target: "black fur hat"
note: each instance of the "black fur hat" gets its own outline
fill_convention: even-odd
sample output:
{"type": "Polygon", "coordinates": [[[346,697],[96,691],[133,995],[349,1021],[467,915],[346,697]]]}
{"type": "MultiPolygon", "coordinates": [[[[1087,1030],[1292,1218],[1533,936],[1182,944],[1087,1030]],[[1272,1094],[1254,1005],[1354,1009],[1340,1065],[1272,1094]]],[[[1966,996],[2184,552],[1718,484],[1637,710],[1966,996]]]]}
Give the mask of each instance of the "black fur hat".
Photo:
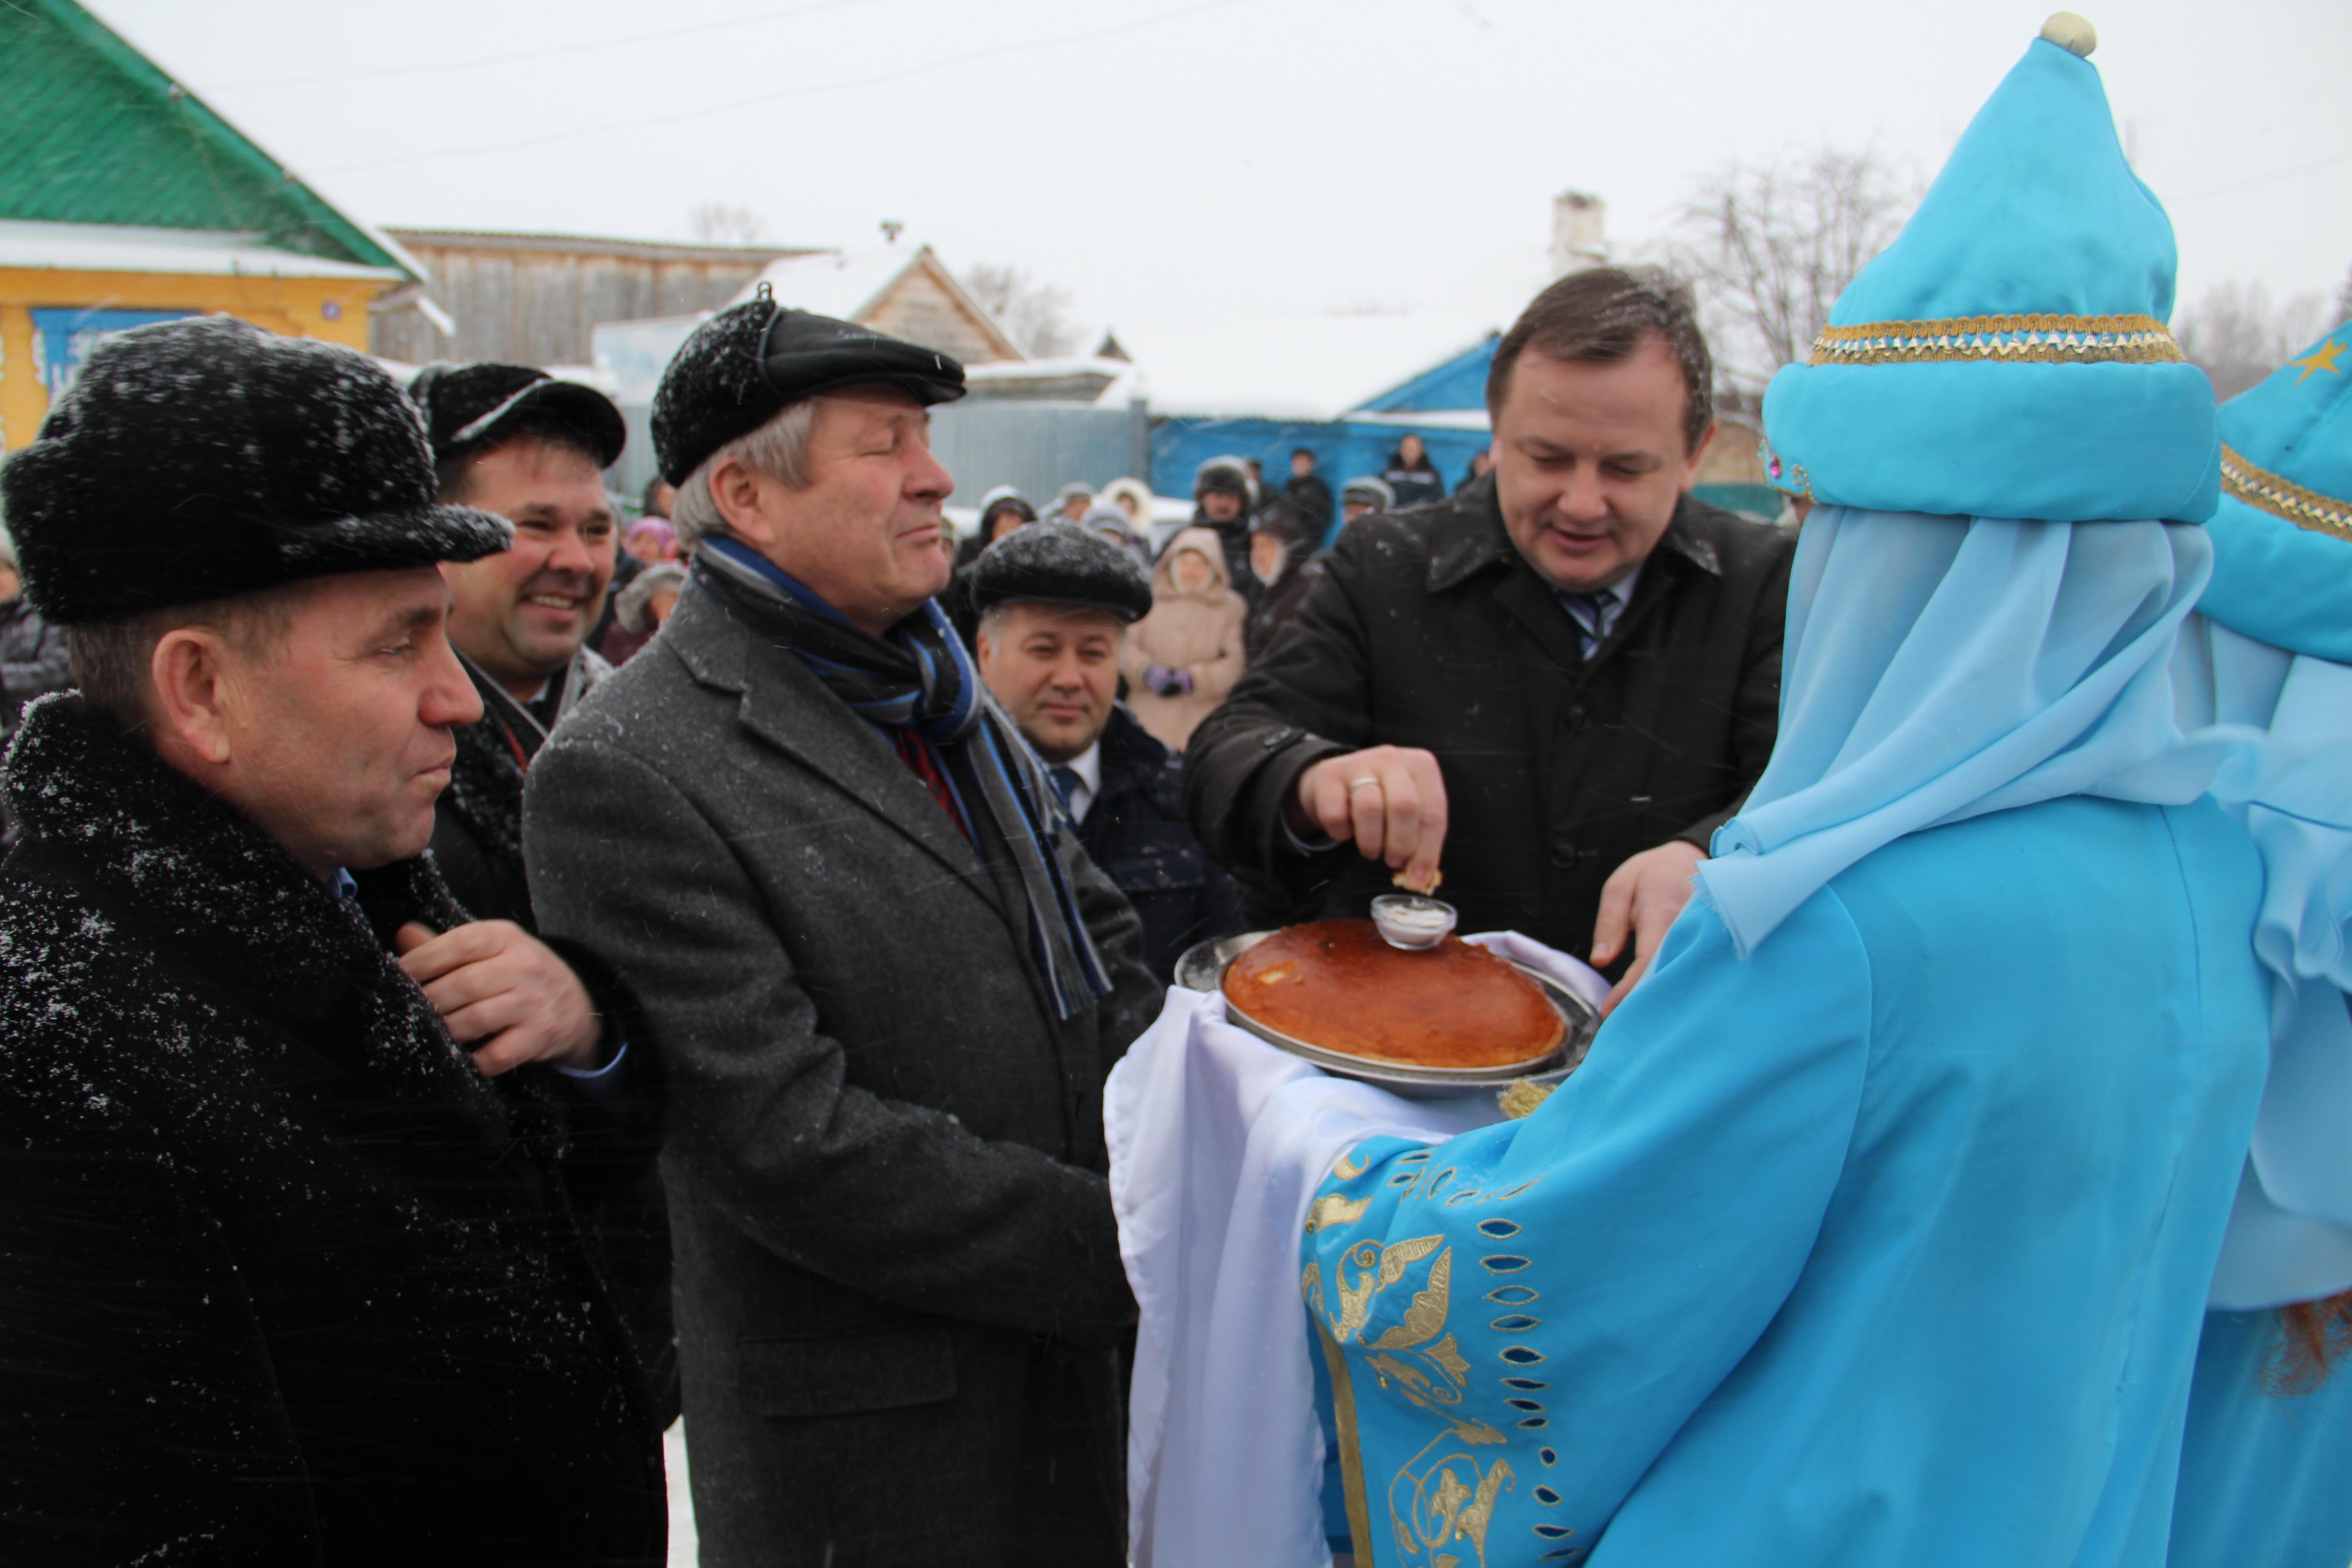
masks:
{"type": "Polygon", "coordinates": [[[409,382],[408,394],[424,412],[428,437],[436,462],[473,450],[489,450],[520,426],[551,425],[566,431],[597,458],[599,468],[609,468],[619,457],[626,443],[626,425],[617,405],[594,387],[554,378],[538,368],[493,362],[465,365],[439,363],[426,365],[409,382]]]}
{"type": "Polygon", "coordinates": [[[1252,485],[1246,471],[1237,460],[1221,458],[1207,460],[1197,469],[1193,492],[1196,500],[1213,491],[1224,491],[1241,499],[1246,508],[1255,498],[1252,485]]]}
{"type": "Polygon", "coordinates": [[[697,327],[667,366],[656,393],[650,423],[662,477],[678,486],[717,448],[760,427],[791,403],[852,383],[877,380],[895,384],[927,405],[950,401],[965,394],[964,368],[951,357],[851,323],[777,306],[763,286],[758,296],[719,313],[697,327]]]}
{"type": "Polygon", "coordinates": [[[0,500],[18,544],[27,598],[49,622],[69,625],[245,594],[310,577],[475,560],[509,547],[511,527],[486,511],[436,504],[434,468],[419,413],[389,374],[362,353],[326,342],[278,336],[227,317],[156,322],[104,338],[90,353],[34,441],[0,468],[0,500]]]}
{"type": "Polygon", "coordinates": [[[1153,603],[1150,575],[1136,555],[1077,523],[1054,521],[1023,527],[986,548],[969,569],[971,605],[982,615],[1001,604],[1035,602],[1104,609],[1131,624],[1150,612],[1153,603]]]}

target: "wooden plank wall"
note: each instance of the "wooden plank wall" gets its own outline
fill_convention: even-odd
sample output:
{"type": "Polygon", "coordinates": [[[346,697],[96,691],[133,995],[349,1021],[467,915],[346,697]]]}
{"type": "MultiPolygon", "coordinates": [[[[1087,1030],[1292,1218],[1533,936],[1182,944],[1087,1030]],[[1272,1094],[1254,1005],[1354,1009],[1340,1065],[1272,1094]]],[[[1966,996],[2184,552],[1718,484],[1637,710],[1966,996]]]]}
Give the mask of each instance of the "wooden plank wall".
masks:
{"type": "Polygon", "coordinates": [[[446,359],[467,362],[488,360],[538,365],[589,363],[591,330],[598,322],[678,315],[719,308],[760,275],[758,262],[659,259],[549,250],[442,247],[412,238],[406,246],[428,269],[431,298],[454,318],[458,331],[453,342],[413,307],[380,312],[373,319],[369,349],[380,357],[413,363],[446,359]]]}

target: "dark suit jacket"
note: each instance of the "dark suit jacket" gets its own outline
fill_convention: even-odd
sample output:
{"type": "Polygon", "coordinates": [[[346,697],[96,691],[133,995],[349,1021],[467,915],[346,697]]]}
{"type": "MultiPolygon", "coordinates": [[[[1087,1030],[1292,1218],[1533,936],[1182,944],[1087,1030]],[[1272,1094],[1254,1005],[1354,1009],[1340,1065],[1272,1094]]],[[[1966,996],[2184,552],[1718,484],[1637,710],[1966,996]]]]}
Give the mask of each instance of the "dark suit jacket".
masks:
{"type": "Polygon", "coordinates": [[[1241,931],[1245,926],[1242,892],[1230,875],[1212,862],[1183,816],[1180,757],[1146,731],[1123,707],[1115,707],[1099,741],[1101,751],[1100,789],[1078,830],[1083,847],[1135,906],[1142,923],[1142,950],[1147,967],[1162,982],[1171,981],[1176,959],[1195,942],[1241,931]]]}
{"type": "Polygon", "coordinates": [[[589,695],[533,763],[524,806],[532,897],[544,931],[584,944],[629,982],[668,1073],[671,1120],[663,1166],[672,1205],[680,1349],[698,1529],[705,1564],[1118,1563],[1123,1544],[1117,1346],[1132,1313],[1107,1189],[1100,1090],[1106,1070],[1156,1012],[1162,992],[1137,960],[1137,916],[1072,843],[1064,861],[1118,987],[1101,1005],[1056,1024],[1032,963],[1026,906],[1002,840],[969,841],[889,745],[783,649],[692,588],[652,645],[589,695]]]}
{"type": "Polygon", "coordinates": [[[1676,837],[1704,847],[1759,775],[1774,743],[1791,537],[1685,497],[1612,634],[1588,662],[1566,610],[1508,540],[1489,474],[1448,500],[1350,524],[1295,618],[1192,738],[1184,756],[1187,807],[1210,852],[1252,882],[1263,876],[1287,889],[1300,917],[1364,915],[1370,896],[1390,890],[1390,871],[1343,846],[1309,858],[1289,848],[1280,815],[1304,769],[1326,756],[1380,743],[1428,749],[1440,760],[1451,807],[1441,895],[1459,908],[1464,931],[1513,928],[1572,954],[1588,952],[1602,883],[1631,855],[1676,837]]]}

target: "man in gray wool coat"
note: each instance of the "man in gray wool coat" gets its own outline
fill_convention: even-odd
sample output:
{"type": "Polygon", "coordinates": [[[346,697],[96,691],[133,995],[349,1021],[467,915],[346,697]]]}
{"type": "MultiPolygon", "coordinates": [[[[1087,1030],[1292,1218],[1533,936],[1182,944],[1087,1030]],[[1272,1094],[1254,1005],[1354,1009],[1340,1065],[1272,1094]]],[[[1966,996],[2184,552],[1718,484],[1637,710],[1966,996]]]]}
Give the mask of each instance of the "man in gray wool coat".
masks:
{"type": "Polygon", "coordinates": [[[534,761],[524,804],[531,893],[542,928],[602,956],[633,986],[673,1097],[663,1164],[673,1215],[679,1347],[696,1513],[705,1564],[1106,1564],[1124,1561],[1120,1343],[1134,1318],[1108,1192],[1101,1081],[1160,1005],[1130,907],[1084,855],[1037,762],[992,701],[933,597],[949,581],[940,507],[953,482],[928,450],[928,406],[962,394],[961,366],[916,345],[775,305],[762,294],[699,326],[663,378],[652,422],[681,538],[696,544],[691,584],[653,644],[585,699],[534,761]]]}

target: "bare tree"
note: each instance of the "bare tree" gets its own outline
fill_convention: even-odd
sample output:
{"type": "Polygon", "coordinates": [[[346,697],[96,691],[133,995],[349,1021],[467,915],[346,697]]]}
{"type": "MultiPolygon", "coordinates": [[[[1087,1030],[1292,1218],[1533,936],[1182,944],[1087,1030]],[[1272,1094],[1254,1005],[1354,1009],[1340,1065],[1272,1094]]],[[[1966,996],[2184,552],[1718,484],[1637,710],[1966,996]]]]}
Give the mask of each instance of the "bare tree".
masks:
{"type": "Polygon", "coordinates": [[[697,204],[689,215],[689,229],[696,240],[714,245],[755,245],[766,242],[771,238],[764,218],[751,207],[717,202],[697,204]]]}
{"type": "Polygon", "coordinates": [[[2336,321],[2340,323],[2352,319],[2352,273],[2347,273],[2345,282],[2339,286],[2335,300],[2334,317],[2336,321]]]}
{"type": "Polygon", "coordinates": [[[1068,314],[1073,295],[1065,286],[1042,282],[1018,266],[982,263],[968,268],[961,279],[965,287],[1031,355],[1045,359],[1075,353],[1078,341],[1077,330],[1068,314]]]}
{"type": "Polygon", "coordinates": [[[2174,332],[2185,355],[2206,371],[2218,398],[2225,400],[2258,384],[2329,325],[2327,301],[2318,293],[2299,295],[2275,306],[2263,284],[2227,281],[2209,289],[2193,308],[2179,313],[2174,332]]]}
{"type": "Polygon", "coordinates": [[[1825,148],[1765,166],[1734,163],[1702,180],[1676,211],[1665,253],[1668,267],[1690,280],[1701,299],[1719,370],[1728,381],[1759,384],[1781,365],[1805,360],[1838,295],[1868,261],[1895,238],[1917,199],[1916,185],[1871,149],[1854,153],[1825,148]]]}

